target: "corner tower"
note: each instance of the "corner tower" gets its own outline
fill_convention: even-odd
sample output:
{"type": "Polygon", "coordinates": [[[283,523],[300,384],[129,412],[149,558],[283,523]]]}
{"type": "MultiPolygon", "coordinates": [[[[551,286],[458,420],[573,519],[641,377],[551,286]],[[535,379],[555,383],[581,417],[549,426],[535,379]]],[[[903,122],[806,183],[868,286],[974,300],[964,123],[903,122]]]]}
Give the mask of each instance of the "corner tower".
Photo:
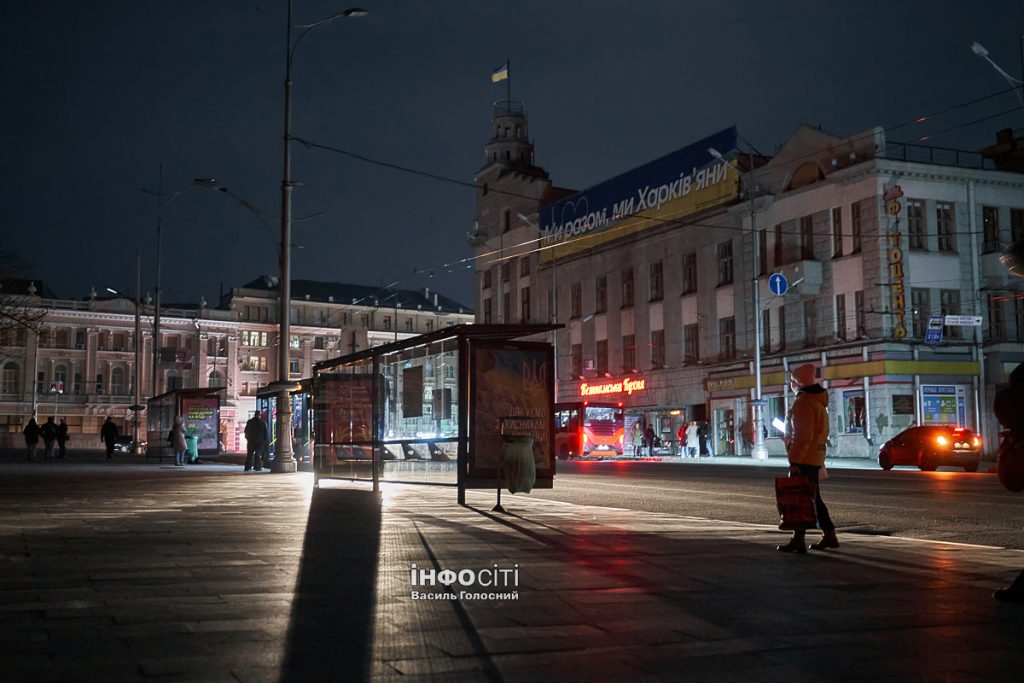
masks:
{"type": "Polygon", "coordinates": [[[522,301],[522,288],[516,286],[519,274],[536,272],[539,208],[550,191],[551,185],[547,171],[534,164],[534,146],[529,136],[526,109],[522,101],[504,100],[493,103],[491,136],[484,149],[485,161],[474,176],[477,192],[475,219],[472,232],[468,235],[470,243],[475,249],[474,270],[477,276],[476,297],[477,323],[510,323],[536,317],[529,304],[522,301]],[[510,275],[514,269],[516,277],[510,275]]]}

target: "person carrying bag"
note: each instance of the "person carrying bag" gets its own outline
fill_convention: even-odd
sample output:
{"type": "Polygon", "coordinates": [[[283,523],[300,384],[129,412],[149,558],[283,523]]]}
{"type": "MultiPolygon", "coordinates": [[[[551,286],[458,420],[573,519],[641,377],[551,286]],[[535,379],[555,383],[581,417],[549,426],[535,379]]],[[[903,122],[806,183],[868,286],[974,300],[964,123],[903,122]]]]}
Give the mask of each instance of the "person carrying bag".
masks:
{"type": "MultiPolygon", "coordinates": [[[[790,479],[806,478],[807,482],[789,484],[791,491],[803,485],[806,499],[813,498],[816,523],[823,533],[822,540],[810,546],[817,551],[839,547],[834,524],[820,494],[819,475],[825,464],[826,448],[829,433],[828,406],[828,393],[816,380],[816,367],[808,363],[792,369],[790,379],[792,388],[797,394],[791,410],[792,427],[787,435],[787,454],[790,464],[790,479]]],[[[793,536],[788,543],[776,547],[780,552],[806,554],[807,550],[805,539],[806,529],[814,526],[814,521],[807,523],[808,515],[804,515],[802,523],[793,522],[793,536]]],[[[783,499],[779,499],[779,508],[781,513],[783,499]]]]}

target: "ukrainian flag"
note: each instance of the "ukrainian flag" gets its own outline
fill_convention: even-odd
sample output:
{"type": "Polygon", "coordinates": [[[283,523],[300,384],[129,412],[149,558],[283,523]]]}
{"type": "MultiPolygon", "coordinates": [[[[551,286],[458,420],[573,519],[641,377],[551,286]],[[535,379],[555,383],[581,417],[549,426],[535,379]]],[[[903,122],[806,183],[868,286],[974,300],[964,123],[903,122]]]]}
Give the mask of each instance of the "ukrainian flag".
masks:
{"type": "Polygon", "coordinates": [[[507,60],[506,63],[494,70],[491,77],[492,83],[497,83],[503,80],[506,80],[509,76],[509,65],[507,60]]]}

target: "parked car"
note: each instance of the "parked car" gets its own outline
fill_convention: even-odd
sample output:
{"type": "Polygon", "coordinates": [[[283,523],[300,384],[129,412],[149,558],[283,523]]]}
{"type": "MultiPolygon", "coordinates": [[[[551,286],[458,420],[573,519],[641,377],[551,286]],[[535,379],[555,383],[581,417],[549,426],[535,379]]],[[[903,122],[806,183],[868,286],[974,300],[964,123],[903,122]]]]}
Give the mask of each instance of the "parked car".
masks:
{"type": "Polygon", "coordinates": [[[981,451],[981,438],[968,429],[953,425],[930,425],[907,428],[881,446],[878,455],[879,466],[888,471],[895,465],[910,465],[919,467],[922,471],[933,471],[939,466],[952,466],[963,467],[965,471],[974,472],[978,470],[981,451]]]}
{"type": "MultiPolygon", "coordinates": [[[[133,452],[133,440],[131,436],[127,435],[123,435],[116,438],[114,446],[115,453],[130,454],[133,452]]],[[[140,442],[140,447],[144,449],[145,447],[145,442],[140,442]]]]}

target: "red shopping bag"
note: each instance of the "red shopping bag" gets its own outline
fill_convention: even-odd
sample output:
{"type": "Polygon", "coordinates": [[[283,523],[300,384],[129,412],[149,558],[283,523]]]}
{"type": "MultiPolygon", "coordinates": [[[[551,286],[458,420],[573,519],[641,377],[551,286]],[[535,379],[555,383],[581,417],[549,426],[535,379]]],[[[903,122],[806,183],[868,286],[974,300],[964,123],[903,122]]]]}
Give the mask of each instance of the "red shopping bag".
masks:
{"type": "Polygon", "coordinates": [[[777,507],[780,517],[779,528],[783,530],[795,530],[812,528],[816,526],[815,492],[814,484],[808,476],[798,475],[799,476],[779,477],[775,479],[777,507]]]}

